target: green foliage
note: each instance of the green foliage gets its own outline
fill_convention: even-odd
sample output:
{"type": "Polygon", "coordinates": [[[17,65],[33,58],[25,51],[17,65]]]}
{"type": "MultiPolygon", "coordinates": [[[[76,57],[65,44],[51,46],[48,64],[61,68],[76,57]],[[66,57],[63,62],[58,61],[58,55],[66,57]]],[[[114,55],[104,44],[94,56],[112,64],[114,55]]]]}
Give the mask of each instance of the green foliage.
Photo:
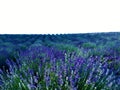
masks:
{"type": "Polygon", "coordinates": [[[82,46],[84,48],[96,48],[96,44],[95,43],[87,42],[88,43],[83,43],[82,46]]]}
{"type": "Polygon", "coordinates": [[[68,52],[68,53],[71,52],[78,52],[78,48],[76,46],[68,44],[64,44],[60,43],[62,44],[58,43],[60,44],[55,44],[55,47],[60,50],[64,50],[68,52]]]}

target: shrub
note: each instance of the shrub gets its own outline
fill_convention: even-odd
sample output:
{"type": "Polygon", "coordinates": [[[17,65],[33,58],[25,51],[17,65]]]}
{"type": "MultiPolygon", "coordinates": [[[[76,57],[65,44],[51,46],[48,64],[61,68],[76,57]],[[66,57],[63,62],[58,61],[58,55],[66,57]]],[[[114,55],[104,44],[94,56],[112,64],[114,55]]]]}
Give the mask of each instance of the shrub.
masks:
{"type": "Polygon", "coordinates": [[[88,57],[90,58],[79,57],[77,54],[71,53],[75,55],[73,55],[66,53],[66,52],[51,48],[43,47],[33,47],[21,53],[20,54],[18,59],[17,57],[17,63],[13,62],[14,61],[7,60],[7,64],[9,65],[9,69],[6,74],[1,70],[0,71],[0,75],[1,83],[2,83],[0,86],[1,90],[52,90],[56,90],[54,89],[61,90],[103,90],[115,89],[119,87],[116,85],[115,84],[115,77],[111,70],[110,71],[107,67],[107,62],[100,62],[100,58],[96,57],[88,57]]]}

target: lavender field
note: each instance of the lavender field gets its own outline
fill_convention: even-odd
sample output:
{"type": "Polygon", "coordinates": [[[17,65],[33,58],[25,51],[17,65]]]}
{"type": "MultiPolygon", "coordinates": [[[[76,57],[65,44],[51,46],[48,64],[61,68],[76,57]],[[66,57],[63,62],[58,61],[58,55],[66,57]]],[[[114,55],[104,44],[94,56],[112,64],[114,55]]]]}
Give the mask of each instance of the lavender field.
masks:
{"type": "Polygon", "coordinates": [[[97,33],[75,34],[69,34],[47,35],[39,35],[35,34],[27,35],[0,35],[0,90],[120,90],[120,33],[118,32],[112,32],[110,33],[97,33]]]}

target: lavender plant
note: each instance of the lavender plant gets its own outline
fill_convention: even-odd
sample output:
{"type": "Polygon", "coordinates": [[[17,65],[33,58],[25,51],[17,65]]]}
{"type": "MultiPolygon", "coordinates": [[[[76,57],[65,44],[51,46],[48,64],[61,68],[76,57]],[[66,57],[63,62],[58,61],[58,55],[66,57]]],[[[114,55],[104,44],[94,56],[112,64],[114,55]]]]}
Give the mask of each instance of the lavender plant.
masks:
{"type": "Polygon", "coordinates": [[[7,60],[6,62],[9,66],[9,70],[0,70],[0,89],[3,90],[112,90],[117,90],[119,87],[116,80],[116,76],[114,75],[113,71],[108,68],[108,63],[106,60],[102,61],[101,59],[103,58],[99,57],[82,57],[76,53],[75,52],[67,53],[65,52],[67,51],[58,50],[54,48],[50,48],[41,46],[42,47],[32,47],[27,50],[23,52],[20,52],[19,56],[16,61],[16,62],[11,61],[13,60],[7,60]]]}

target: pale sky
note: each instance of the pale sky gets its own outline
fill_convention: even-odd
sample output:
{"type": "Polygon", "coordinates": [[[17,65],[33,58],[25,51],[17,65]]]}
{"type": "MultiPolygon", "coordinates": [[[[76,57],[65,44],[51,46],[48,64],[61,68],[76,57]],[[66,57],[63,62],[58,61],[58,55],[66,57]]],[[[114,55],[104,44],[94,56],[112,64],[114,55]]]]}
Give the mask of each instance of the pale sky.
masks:
{"type": "Polygon", "coordinates": [[[118,0],[0,0],[0,34],[53,34],[80,33],[99,32],[120,32],[120,1],[118,0]]]}

